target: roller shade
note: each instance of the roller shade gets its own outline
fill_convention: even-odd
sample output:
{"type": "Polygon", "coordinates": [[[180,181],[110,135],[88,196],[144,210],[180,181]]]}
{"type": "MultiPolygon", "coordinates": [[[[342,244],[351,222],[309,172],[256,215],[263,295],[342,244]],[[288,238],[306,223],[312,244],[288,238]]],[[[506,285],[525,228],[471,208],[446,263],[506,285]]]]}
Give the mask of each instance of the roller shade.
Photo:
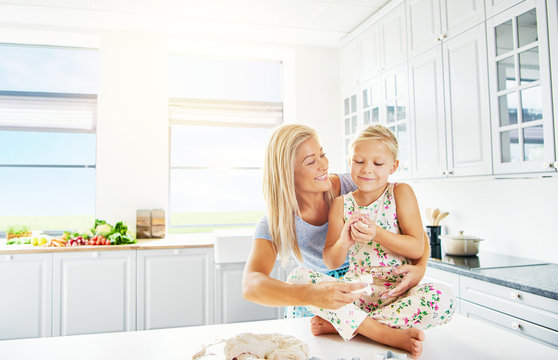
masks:
{"type": "Polygon", "coordinates": [[[272,127],[281,123],[283,115],[283,106],[281,102],[258,102],[194,99],[171,99],[169,106],[169,116],[171,124],[222,125],[229,125],[259,127],[272,127]]]}
{"type": "Polygon", "coordinates": [[[91,132],[95,131],[96,127],[97,109],[97,100],[95,95],[45,95],[41,94],[37,95],[6,95],[0,94],[0,128],[22,130],[46,129],[82,131],[91,132]]]}

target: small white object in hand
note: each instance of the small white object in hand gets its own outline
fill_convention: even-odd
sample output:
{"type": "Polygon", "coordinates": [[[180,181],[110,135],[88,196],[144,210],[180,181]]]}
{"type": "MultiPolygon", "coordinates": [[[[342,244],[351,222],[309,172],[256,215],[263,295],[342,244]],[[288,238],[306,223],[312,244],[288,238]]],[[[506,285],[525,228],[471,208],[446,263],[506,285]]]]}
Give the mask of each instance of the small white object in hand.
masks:
{"type": "Polygon", "coordinates": [[[371,285],[373,282],[373,276],[369,274],[362,274],[357,277],[349,279],[346,279],[352,282],[360,282],[365,283],[368,285],[367,286],[361,289],[355,290],[351,293],[363,293],[369,296],[373,295],[372,294],[372,290],[371,285]]]}

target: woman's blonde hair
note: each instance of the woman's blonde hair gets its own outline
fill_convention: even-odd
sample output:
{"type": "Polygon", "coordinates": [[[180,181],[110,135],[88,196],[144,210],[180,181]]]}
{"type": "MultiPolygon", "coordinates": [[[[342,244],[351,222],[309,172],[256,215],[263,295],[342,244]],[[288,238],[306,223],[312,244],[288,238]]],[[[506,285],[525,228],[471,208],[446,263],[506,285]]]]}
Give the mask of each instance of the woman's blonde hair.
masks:
{"type": "MultiPolygon", "coordinates": [[[[263,193],[266,205],[270,233],[275,249],[285,264],[292,253],[301,262],[302,256],[298,245],[295,226],[295,214],[300,216],[300,209],[297,201],[294,177],[296,152],[301,144],[312,137],[317,137],[316,131],[308,126],[297,124],[286,124],[276,128],[270,138],[267,146],[263,171],[263,193]]],[[[334,197],[333,189],[324,193],[324,198],[328,207],[334,197]]]]}
{"type": "Polygon", "coordinates": [[[353,154],[355,146],[360,142],[368,140],[376,140],[385,145],[392,154],[397,161],[398,151],[398,143],[396,138],[392,132],[387,128],[379,124],[375,124],[367,127],[360,131],[357,135],[351,142],[349,146],[349,151],[351,158],[353,154]]]}

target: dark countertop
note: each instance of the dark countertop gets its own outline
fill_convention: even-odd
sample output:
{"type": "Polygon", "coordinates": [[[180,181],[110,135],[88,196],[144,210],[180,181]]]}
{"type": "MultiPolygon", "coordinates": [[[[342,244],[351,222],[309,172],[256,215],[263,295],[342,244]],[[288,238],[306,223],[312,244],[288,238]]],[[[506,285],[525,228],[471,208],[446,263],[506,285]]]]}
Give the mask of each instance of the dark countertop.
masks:
{"type": "Polygon", "coordinates": [[[429,259],[428,266],[442,270],[504,286],[518,290],[558,300],[558,264],[551,263],[508,267],[480,269],[470,269],[460,266],[445,263],[435,259],[429,259]]]}

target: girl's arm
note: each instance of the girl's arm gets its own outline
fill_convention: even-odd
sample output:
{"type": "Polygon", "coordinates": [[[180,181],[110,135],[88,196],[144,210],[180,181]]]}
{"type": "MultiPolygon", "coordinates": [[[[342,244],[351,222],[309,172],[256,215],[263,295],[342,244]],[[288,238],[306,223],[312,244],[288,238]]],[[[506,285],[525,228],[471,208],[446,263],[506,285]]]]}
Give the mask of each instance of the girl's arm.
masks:
{"type": "Polygon", "coordinates": [[[273,278],[269,276],[275,264],[277,255],[272,242],[265,239],[255,239],[243,274],[243,280],[242,295],[246,300],[268,306],[311,305],[327,309],[337,309],[358,299],[360,295],[351,292],[361,288],[365,285],[356,283],[350,284],[345,284],[334,282],[325,282],[314,284],[291,284],[273,278]]]}
{"type": "Polygon", "coordinates": [[[344,218],[344,210],[343,197],[337,197],[332,203],[329,214],[328,223],[328,230],[326,238],[326,242],[323,251],[323,260],[327,267],[331,269],[336,269],[344,263],[349,249],[354,243],[350,234],[350,226],[356,221],[362,217],[357,215],[351,217],[345,223],[344,218]]]}
{"type": "MultiPolygon", "coordinates": [[[[395,234],[376,225],[376,233],[374,240],[391,251],[402,256],[412,259],[418,259],[423,255],[424,249],[424,232],[417,201],[412,188],[407,184],[402,183],[394,186],[394,194],[397,207],[397,213],[401,234],[395,234]]],[[[357,232],[353,232],[354,241],[361,241],[361,235],[368,235],[372,234],[371,230],[364,228],[357,223],[355,225],[357,232]]]]}

